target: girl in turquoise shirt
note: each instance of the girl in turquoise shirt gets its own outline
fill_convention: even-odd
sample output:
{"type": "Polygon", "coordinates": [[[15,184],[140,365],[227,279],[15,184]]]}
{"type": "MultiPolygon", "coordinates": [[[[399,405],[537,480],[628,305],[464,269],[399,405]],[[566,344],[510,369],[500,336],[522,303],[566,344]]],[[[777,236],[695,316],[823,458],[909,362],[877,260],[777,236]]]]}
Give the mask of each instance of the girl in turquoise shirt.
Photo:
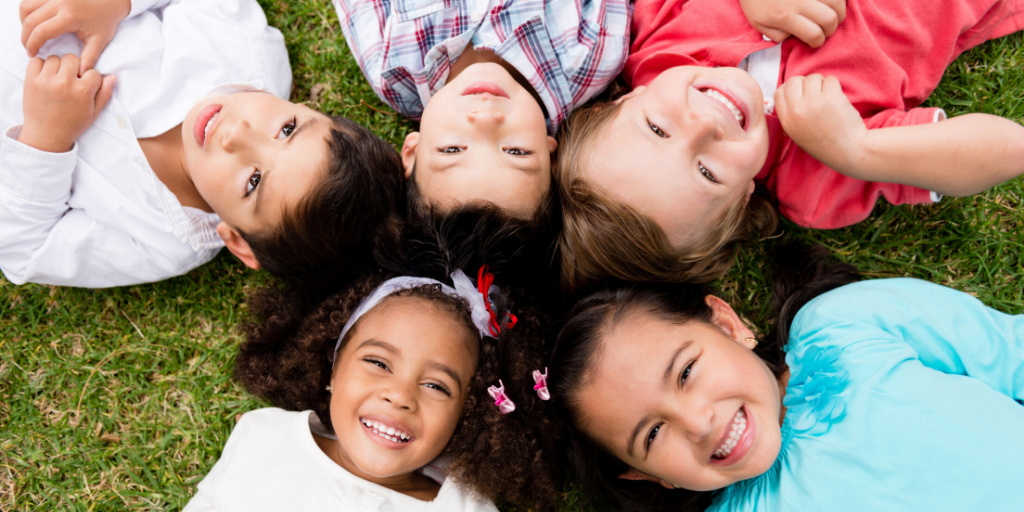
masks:
{"type": "Polygon", "coordinates": [[[820,255],[797,274],[803,282],[783,283],[776,334],[758,339],[726,302],[697,287],[641,285],[598,292],[579,303],[559,336],[549,367],[548,385],[555,415],[566,423],[570,462],[585,489],[615,510],[682,510],[749,511],[800,510],[859,511],[1022,510],[1024,495],[1024,318],[995,311],[967,294],[915,279],[885,279],[838,286],[855,279],[856,270],[848,266],[824,266],[820,255]]]}

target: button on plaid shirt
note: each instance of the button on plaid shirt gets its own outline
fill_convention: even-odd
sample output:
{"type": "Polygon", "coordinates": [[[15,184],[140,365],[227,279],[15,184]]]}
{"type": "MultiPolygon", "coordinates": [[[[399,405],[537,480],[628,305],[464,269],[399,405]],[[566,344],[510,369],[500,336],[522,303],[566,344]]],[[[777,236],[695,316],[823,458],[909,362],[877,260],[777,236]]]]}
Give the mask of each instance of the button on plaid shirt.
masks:
{"type": "Polygon", "coordinates": [[[451,67],[469,43],[477,49],[488,49],[516,68],[532,85],[544,103],[549,131],[553,133],[571,110],[601,91],[620,72],[628,49],[631,6],[628,0],[450,0],[333,0],[347,42],[369,82],[380,98],[403,115],[418,120],[427,101],[445,84],[451,67]]]}

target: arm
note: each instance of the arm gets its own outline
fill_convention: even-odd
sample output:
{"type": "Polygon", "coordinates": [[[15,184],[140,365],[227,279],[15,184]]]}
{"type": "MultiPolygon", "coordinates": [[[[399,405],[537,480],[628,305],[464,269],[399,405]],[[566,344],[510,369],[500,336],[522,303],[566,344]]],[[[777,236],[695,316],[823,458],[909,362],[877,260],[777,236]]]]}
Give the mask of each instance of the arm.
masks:
{"type": "Polygon", "coordinates": [[[990,308],[968,294],[924,281],[903,278],[866,281],[843,287],[818,297],[801,309],[793,323],[791,340],[799,336],[812,343],[828,339],[832,329],[840,329],[845,339],[860,340],[884,340],[909,346],[925,366],[949,374],[965,375],[981,380],[994,389],[1018,401],[1024,400],[1024,315],[1008,315],[990,308]]]}
{"type": "Polygon", "coordinates": [[[793,77],[780,87],[775,96],[777,113],[787,134],[806,152],[836,171],[859,180],[910,185],[957,197],[973,195],[1024,173],[1024,127],[1010,120],[985,114],[969,114],[940,122],[870,129],[842,92],[838,78],[812,75],[807,77],[793,77]]]}
{"type": "Polygon", "coordinates": [[[827,37],[831,36],[846,16],[846,0],[740,0],[741,7],[750,24],[759,32],[775,42],[780,42],[793,35],[810,46],[816,48],[822,45],[827,37]]]}
{"type": "MultiPolygon", "coordinates": [[[[28,281],[64,285],[100,287],[151,281],[186,272],[179,255],[169,255],[133,240],[128,234],[98,222],[82,210],[69,208],[75,169],[78,164],[76,139],[93,121],[110,97],[113,77],[101,78],[94,69],[77,79],[78,58],[70,54],[62,59],[51,57],[46,63],[37,58],[30,62],[26,77],[23,101],[25,124],[0,135],[0,268],[13,283],[20,284],[28,281]]],[[[185,262],[193,266],[199,262],[193,259],[185,262]]]]}

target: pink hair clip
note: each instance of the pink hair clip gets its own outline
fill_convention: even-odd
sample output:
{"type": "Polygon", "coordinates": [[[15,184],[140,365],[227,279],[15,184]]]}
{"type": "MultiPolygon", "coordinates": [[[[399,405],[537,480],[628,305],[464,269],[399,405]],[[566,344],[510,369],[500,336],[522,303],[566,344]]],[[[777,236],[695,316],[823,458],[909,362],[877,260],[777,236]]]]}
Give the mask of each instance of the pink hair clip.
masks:
{"type": "Polygon", "coordinates": [[[550,399],[550,393],[547,387],[546,381],[548,369],[546,367],[543,374],[538,370],[533,370],[532,376],[536,383],[533,389],[536,391],[540,399],[545,401],[550,399]]]}
{"type": "Polygon", "coordinates": [[[502,381],[499,379],[499,387],[491,386],[487,389],[490,396],[495,399],[495,404],[503,415],[513,412],[516,407],[513,401],[505,395],[505,390],[502,381]]]}

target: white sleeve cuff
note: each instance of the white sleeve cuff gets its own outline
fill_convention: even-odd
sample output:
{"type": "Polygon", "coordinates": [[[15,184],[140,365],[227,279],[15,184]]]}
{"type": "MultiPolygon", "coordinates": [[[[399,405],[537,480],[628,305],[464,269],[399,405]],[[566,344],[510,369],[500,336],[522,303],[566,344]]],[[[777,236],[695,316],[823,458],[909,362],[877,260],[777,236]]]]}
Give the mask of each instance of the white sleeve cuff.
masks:
{"type": "MultiPolygon", "coordinates": [[[[933,123],[946,120],[947,116],[943,108],[936,108],[936,110],[932,121],[933,123]]],[[[941,194],[939,197],[941,198],[941,194]]]]}
{"type": "Polygon", "coordinates": [[[73,171],[77,163],[77,154],[78,146],[76,141],[68,152],[60,153],[52,153],[39,150],[18,141],[22,126],[18,125],[8,129],[0,139],[0,185],[23,197],[46,201],[60,201],[66,199],[70,191],[73,171]]]}
{"type": "Polygon", "coordinates": [[[171,0],[131,0],[131,9],[126,19],[136,16],[141,13],[153,9],[163,7],[171,2],[171,0]]]}
{"type": "Polygon", "coordinates": [[[937,203],[941,201],[943,199],[944,195],[934,191],[929,191],[932,203],[937,203]]]}

